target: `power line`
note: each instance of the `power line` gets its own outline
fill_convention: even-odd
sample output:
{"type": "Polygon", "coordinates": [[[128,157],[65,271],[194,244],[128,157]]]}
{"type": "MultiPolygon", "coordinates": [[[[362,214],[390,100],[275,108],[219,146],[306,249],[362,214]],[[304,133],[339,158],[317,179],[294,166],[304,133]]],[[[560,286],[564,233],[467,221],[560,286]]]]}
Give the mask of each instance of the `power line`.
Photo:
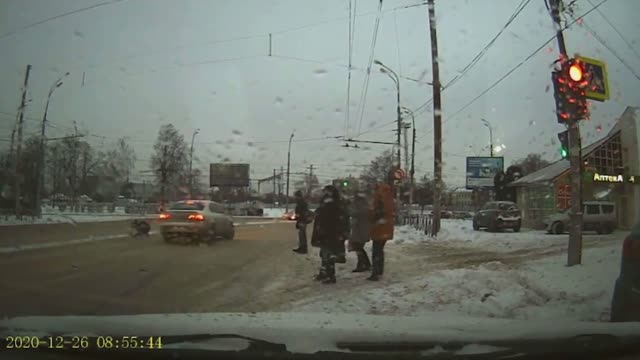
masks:
{"type": "MultiPolygon", "coordinates": [[[[458,81],[474,67],[509,26],[524,9],[531,0],[523,0],[516,8],[514,12],[498,32],[485,46],[463,69],[461,73],[457,75],[443,87],[443,92],[458,81]]],[[[432,99],[423,104],[414,110],[415,115],[422,113],[433,101],[433,97],[432,99]]]]}
{"type": "Polygon", "coordinates": [[[583,19],[577,18],[572,14],[571,15],[570,15],[575,22],[581,23],[581,25],[585,27],[589,32],[599,43],[610,51],[612,55],[618,59],[620,63],[624,66],[640,81],[640,77],[630,65],[628,65],[626,61],[620,56],[618,54],[614,49],[595,32],[595,30],[585,23],[583,19]]]}
{"type": "Polygon", "coordinates": [[[378,13],[374,26],[373,34],[371,44],[369,61],[368,64],[360,100],[360,116],[358,128],[358,133],[361,129],[361,127],[364,116],[368,91],[371,69],[374,60],[375,48],[381,15],[382,13],[382,8],[383,0],[379,0],[378,13]]]}
{"type": "Polygon", "coordinates": [[[355,6],[358,4],[353,0],[349,0],[349,26],[348,33],[348,58],[347,81],[347,88],[346,103],[345,118],[344,135],[347,136],[348,135],[348,131],[350,119],[350,105],[351,75],[353,52],[353,48],[355,29],[355,17],[352,17],[352,12],[355,13],[355,6]],[[353,3],[353,9],[351,8],[353,3]]]}
{"type": "MultiPolygon", "coordinates": [[[[635,48],[617,28],[599,8],[597,11],[599,14],[609,25],[618,35],[625,43],[628,47],[629,49],[633,51],[636,56],[640,59],[640,55],[636,49],[635,48]]],[[[591,6],[595,6],[594,5],[591,0],[587,0],[591,6]]]]}
{"type": "Polygon", "coordinates": [[[99,7],[113,4],[124,1],[126,0],[112,0],[114,1],[105,2],[82,8],[71,11],[41,20],[19,28],[15,29],[1,35],[0,34],[0,39],[8,37],[22,31],[32,28],[50,21],[65,17],[71,15],[90,10],[99,7]]]}
{"type": "MultiPolygon", "coordinates": [[[[541,50],[550,43],[556,39],[557,34],[554,34],[551,38],[544,43],[535,50],[528,56],[486,89],[477,96],[472,100],[463,106],[447,119],[450,120],[456,116],[478,100],[519,68],[531,59],[541,50]]],[[[595,10],[604,3],[609,0],[604,0],[579,18],[582,18],[595,10]]],[[[577,22],[575,19],[574,21],[564,26],[563,30],[567,28],[577,22]]]]}

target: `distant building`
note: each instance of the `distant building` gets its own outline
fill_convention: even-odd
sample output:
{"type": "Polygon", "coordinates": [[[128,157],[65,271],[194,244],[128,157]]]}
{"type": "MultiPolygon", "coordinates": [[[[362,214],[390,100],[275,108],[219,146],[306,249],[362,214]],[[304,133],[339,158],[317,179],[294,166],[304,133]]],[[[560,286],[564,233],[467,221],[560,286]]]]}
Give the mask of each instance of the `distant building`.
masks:
{"type": "MultiPolygon", "coordinates": [[[[631,183],[631,175],[640,175],[640,148],[638,144],[640,125],[637,114],[640,108],[628,107],[610,130],[607,135],[582,149],[582,157],[585,165],[583,180],[583,201],[598,200],[616,202],[618,227],[627,229],[640,219],[640,178],[631,183]]],[[[523,225],[539,229],[545,216],[570,207],[571,186],[569,177],[570,169],[569,160],[563,159],[521,178],[508,185],[517,187],[517,201],[523,212],[523,225]]]]}
{"type": "Polygon", "coordinates": [[[451,210],[464,211],[470,211],[474,209],[474,195],[472,191],[468,190],[458,190],[460,191],[449,192],[447,202],[448,202],[448,206],[451,210]]]}

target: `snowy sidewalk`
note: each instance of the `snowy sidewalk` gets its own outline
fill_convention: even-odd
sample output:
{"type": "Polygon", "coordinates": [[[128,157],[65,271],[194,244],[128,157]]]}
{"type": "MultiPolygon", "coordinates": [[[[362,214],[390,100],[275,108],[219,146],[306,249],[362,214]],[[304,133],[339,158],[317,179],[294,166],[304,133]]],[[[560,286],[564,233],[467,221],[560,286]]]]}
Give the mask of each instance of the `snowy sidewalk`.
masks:
{"type": "Polygon", "coordinates": [[[477,317],[546,320],[608,321],[612,291],[619,271],[622,233],[605,236],[585,235],[582,266],[565,267],[567,236],[548,235],[543,232],[533,231],[518,233],[507,232],[494,234],[470,229],[470,222],[451,220],[443,222],[443,230],[438,239],[431,239],[409,227],[396,228],[395,240],[386,244],[387,264],[383,280],[375,283],[366,282],[366,274],[354,274],[350,272],[354,263],[353,256],[349,255],[349,264],[338,267],[338,284],[330,288],[320,284],[306,296],[283,306],[281,310],[306,312],[357,313],[414,316],[435,312],[477,317]]]}

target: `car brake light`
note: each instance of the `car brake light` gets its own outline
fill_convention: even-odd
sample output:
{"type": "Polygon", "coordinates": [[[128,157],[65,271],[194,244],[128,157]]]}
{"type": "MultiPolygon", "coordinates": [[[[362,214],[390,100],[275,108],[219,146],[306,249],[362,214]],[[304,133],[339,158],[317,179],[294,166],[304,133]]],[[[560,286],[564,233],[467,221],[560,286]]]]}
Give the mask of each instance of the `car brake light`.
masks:
{"type": "Polygon", "coordinates": [[[637,239],[635,239],[630,235],[625,238],[623,244],[622,257],[625,259],[629,259],[640,260],[640,241],[637,239]]]}
{"type": "Polygon", "coordinates": [[[204,216],[200,214],[192,214],[188,216],[188,220],[197,221],[202,221],[204,220],[204,216]]]}
{"type": "Polygon", "coordinates": [[[161,219],[166,219],[170,218],[170,215],[165,213],[161,213],[159,217],[161,219]]]}

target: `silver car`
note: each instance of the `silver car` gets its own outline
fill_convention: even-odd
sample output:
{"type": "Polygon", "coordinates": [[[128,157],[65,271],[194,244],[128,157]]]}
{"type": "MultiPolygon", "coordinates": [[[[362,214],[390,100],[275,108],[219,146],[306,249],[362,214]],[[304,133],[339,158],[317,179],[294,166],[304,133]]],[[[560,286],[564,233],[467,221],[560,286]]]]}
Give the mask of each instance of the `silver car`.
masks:
{"type": "Polygon", "coordinates": [[[233,239],[235,234],[235,230],[233,218],[226,214],[224,207],[220,204],[212,201],[202,200],[186,200],[171,204],[167,210],[160,214],[160,231],[165,242],[171,242],[177,239],[187,239],[194,243],[213,241],[216,237],[220,236],[226,239],[233,239]]]}
{"type": "MultiPolygon", "coordinates": [[[[616,211],[614,202],[595,201],[585,201],[583,204],[583,231],[595,231],[599,234],[610,234],[615,230],[617,222],[616,211]]],[[[545,218],[543,222],[546,229],[549,234],[563,234],[569,227],[570,216],[568,209],[563,212],[553,214],[545,218]]]]}

